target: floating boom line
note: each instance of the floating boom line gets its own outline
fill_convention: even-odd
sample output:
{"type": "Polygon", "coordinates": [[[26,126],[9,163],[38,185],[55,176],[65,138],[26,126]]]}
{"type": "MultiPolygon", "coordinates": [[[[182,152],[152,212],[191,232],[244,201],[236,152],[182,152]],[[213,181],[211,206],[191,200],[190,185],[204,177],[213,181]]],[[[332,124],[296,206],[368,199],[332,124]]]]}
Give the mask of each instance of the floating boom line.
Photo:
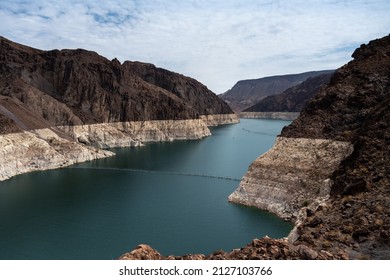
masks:
{"type": "Polygon", "coordinates": [[[240,182],[241,180],[237,178],[228,177],[203,174],[189,173],[182,172],[164,171],[158,171],[142,169],[122,168],[100,167],[69,167],[66,169],[79,169],[100,170],[116,171],[137,172],[150,173],[159,174],[172,175],[187,176],[200,177],[216,179],[228,180],[240,182]]]}

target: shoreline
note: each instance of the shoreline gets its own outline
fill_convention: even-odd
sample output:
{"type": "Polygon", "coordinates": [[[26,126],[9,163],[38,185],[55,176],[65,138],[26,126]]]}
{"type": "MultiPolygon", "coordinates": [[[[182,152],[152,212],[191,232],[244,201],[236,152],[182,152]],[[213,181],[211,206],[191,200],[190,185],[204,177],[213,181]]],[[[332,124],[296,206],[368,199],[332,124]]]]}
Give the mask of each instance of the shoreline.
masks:
{"type": "Polygon", "coordinates": [[[0,135],[0,155],[2,159],[0,166],[0,182],[11,178],[17,175],[35,171],[41,171],[69,166],[78,163],[113,156],[113,152],[104,149],[119,147],[142,146],[147,142],[151,142],[200,139],[212,135],[207,125],[220,125],[230,123],[236,123],[240,120],[235,114],[222,115],[205,116],[206,121],[202,119],[178,120],[160,120],[127,122],[107,123],[73,126],[61,126],[4,134],[0,135]]]}

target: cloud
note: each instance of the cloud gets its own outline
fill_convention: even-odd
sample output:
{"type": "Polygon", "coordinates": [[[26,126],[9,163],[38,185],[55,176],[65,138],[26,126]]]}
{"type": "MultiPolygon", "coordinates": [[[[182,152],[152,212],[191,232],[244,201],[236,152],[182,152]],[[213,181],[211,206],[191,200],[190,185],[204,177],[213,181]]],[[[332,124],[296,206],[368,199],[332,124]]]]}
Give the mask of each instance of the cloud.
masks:
{"type": "Polygon", "coordinates": [[[93,50],[111,59],[116,57],[120,60],[134,60],[150,62],[158,66],[196,78],[217,93],[221,93],[232,87],[239,79],[257,78],[269,75],[292,73],[314,70],[337,68],[349,61],[352,51],[362,43],[388,34],[390,25],[388,14],[390,7],[390,1],[253,1],[247,0],[241,1],[225,0],[161,1],[157,0],[141,1],[97,1],[93,0],[43,1],[29,1],[1,0],[0,5],[0,17],[2,21],[0,28],[0,34],[12,40],[42,49],[83,48],[93,50]]]}

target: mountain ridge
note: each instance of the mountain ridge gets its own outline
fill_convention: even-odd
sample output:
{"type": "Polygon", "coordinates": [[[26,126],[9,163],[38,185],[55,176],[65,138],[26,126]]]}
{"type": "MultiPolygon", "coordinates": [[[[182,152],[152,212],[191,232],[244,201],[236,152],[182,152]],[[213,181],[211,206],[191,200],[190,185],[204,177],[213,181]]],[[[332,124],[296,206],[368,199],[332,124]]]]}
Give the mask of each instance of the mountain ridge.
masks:
{"type": "Polygon", "coordinates": [[[319,71],[312,71],[295,74],[290,74],[271,76],[255,79],[242,80],[237,82],[231,89],[224,93],[219,95],[222,99],[226,101],[233,110],[237,113],[243,111],[243,110],[252,106],[266,97],[281,93],[285,90],[300,83],[305,81],[307,78],[316,76],[334,71],[335,70],[321,70],[319,71]]]}
{"type": "Polygon", "coordinates": [[[329,83],[330,79],[333,74],[333,72],[329,73],[323,74],[313,77],[310,77],[301,83],[295,86],[291,87],[287,89],[281,93],[266,97],[254,105],[244,110],[243,112],[300,112],[306,104],[310,98],[314,96],[322,87],[329,83]]]}

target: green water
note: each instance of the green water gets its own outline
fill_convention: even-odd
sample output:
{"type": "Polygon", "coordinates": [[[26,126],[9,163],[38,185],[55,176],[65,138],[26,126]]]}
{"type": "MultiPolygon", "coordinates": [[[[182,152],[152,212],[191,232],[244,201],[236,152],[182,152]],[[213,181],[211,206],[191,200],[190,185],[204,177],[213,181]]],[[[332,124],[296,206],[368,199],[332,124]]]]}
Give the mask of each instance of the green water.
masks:
{"type": "Polygon", "coordinates": [[[194,141],[178,141],[167,143],[155,143],[140,147],[114,149],[118,156],[101,160],[76,165],[71,168],[25,174],[0,183],[0,259],[114,259],[141,243],[149,244],[165,255],[176,254],[202,253],[207,254],[219,249],[228,250],[244,246],[253,239],[266,235],[277,238],[286,236],[291,228],[290,224],[268,213],[255,209],[227,203],[227,198],[238,186],[238,181],[209,177],[193,176],[189,175],[207,175],[240,179],[245,173],[250,163],[259,155],[265,152],[273,145],[276,135],[290,122],[273,120],[242,120],[240,124],[222,126],[212,129],[213,136],[194,141]],[[158,171],[153,173],[138,170],[158,171]]]}

